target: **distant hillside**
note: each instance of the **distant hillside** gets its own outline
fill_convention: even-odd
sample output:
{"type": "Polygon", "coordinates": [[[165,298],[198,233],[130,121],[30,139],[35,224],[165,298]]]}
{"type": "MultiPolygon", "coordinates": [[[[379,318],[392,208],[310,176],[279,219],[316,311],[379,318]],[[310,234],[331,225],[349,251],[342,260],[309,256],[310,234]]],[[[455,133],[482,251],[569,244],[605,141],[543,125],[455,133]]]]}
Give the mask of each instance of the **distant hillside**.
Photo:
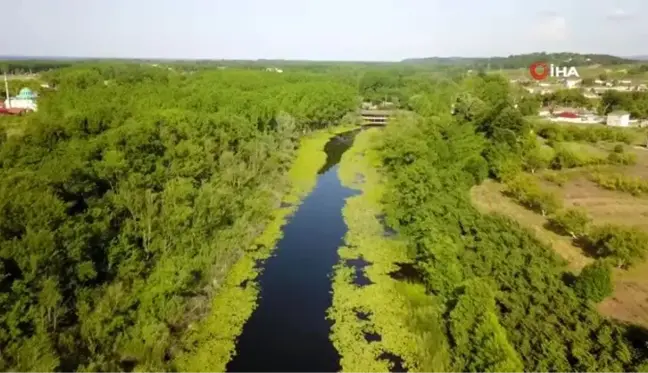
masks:
{"type": "Polygon", "coordinates": [[[540,61],[558,64],[568,64],[578,66],[600,64],[605,65],[624,64],[637,62],[637,59],[631,59],[602,54],[555,53],[532,53],[534,54],[513,55],[506,57],[478,57],[474,58],[462,57],[436,57],[405,59],[401,63],[418,64],[461,65],[473,68],[486,68],[499,69],[522,68],[527,67],[534,62],[540,61]]]}
{"type": "Polygon", "coordinates": [[[648,55],[640,55],[636,56],[632,56],[628,57],[627,58],[635,60],[646,61],[648,61],[648,55]]]}

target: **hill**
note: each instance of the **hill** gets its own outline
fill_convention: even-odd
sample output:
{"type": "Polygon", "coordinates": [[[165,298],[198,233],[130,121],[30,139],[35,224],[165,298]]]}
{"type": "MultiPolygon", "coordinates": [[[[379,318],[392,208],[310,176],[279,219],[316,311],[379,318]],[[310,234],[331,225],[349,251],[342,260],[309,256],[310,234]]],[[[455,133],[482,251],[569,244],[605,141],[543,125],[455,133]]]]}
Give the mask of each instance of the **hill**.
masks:
{"type": "Polygon", "coordinates": [[[405,59],[401,63],[420,64],[464,65],[468,67],[477,68],[487,68],[485,67],[506,69],[527,67],[532,63],[538,61],[565,64],[567,63],[578,66],[599,64],[604,65],[626,64],[635,62],[638,60],[602,54],[586,54],[570,53],[566,52],[562,53],[536,53],[517,55],[511,55],[507,57],[436,57],[405,59]]]}

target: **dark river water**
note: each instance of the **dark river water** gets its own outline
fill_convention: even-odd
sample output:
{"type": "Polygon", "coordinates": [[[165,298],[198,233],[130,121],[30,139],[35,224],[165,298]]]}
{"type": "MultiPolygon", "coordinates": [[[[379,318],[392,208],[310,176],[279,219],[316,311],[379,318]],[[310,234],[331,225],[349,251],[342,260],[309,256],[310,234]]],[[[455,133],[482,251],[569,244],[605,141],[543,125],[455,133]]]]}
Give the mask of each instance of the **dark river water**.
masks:
{"type": "Polygon", "coordinates": [[[341,156],[351,146],[357,130],[336,136],[326,144],[327,161],[320,171],[316,186],[283,228],[283,237],[278,243],[274,255],[263,264],[264,269],[259,278],[260,288],[259,305],[247,322],[237,343],[237,353],[227,366],[228,371],[246,372],[263,371],[340,371],[339,356],[329,339],[331,323],[325,319],[326,311],[332,304],[331,279],[332,268],[338,261],[337,249],[342,246],[346,227],[342,214],[345,199],[358,193],[341,185],[337,173],[341,156]]]}

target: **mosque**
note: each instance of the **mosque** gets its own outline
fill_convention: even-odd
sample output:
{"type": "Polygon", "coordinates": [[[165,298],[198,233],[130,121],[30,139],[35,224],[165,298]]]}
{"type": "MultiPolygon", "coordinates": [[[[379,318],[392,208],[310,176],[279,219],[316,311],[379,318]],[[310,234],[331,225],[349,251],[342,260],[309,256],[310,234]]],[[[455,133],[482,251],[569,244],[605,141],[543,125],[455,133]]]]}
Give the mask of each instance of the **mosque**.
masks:
{"type": "Polygon", "coordinates": [[[18,109],[36,111],[37,109],[37,102],[36,104],[37,95],[33,91],[28,88],[22,88],[17,96],[7,98],[4,103],[5,108],[10,109],[18,109]]]}

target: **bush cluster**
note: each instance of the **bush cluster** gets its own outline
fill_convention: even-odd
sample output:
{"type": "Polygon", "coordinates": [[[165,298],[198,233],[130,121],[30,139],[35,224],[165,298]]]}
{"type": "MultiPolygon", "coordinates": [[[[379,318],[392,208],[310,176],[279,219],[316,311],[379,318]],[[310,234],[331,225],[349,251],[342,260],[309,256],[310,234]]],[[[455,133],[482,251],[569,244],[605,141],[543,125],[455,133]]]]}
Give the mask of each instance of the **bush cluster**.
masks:
{"type": "Polygon", "coordinates": [[[543,191],[542,189],[534,179],[524,174],[520,174],[516,177],[507,183],[506,193],[508,194],[518,202],[534,211],[539,212],[544,216],[554,212],[562,207],[562,201],[555,193],[548,191],[543,191]]]}
{"type": "Polygon", "coordinates": [[[551,123],[541,123],[536,126],[537,133],[545,139],[557,141],[582,141],[591,143],[595,143],[600,141],[619,142],[630,144],[635,140],[637,134],[633,129],[618,128],[603,126],[581,126],[561,124],[551,123]]]}
{"type": "Polygon", "coordinates": [[[612,190],[616,190],[632,194],[632,195],[637,196],[648,193],[648,181],[638,177],[632,177],[617,173],[610,174],[601,172],[594,172],[589,175],[589,179],[605,189],[612,190]]]}

